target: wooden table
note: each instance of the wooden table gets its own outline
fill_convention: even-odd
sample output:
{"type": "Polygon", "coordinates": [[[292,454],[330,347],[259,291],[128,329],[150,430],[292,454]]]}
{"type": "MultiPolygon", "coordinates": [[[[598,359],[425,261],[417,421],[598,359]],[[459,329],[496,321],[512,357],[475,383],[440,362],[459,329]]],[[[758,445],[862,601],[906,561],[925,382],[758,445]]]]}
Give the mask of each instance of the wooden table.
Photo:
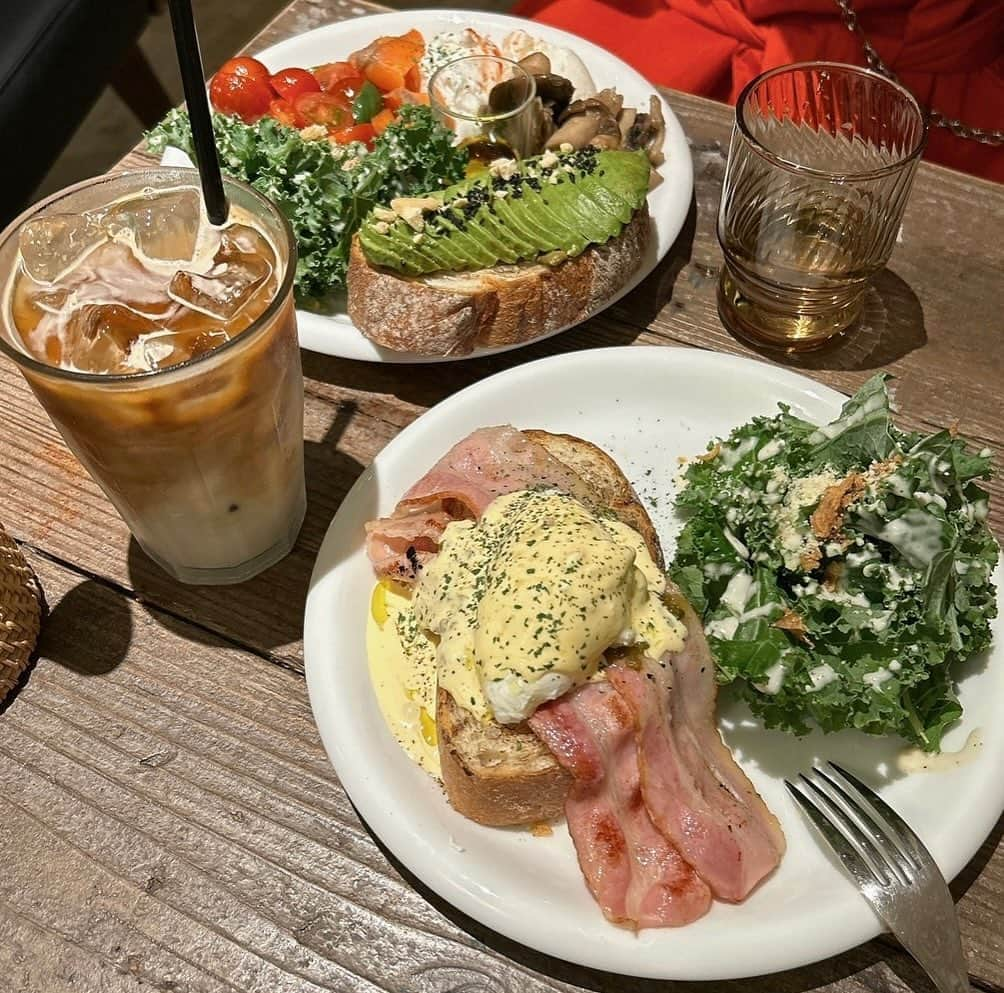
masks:
{"type": "MultiPolygon", "coordinates": [[[[371,366],[305,353],[305,437],[309,508],[299,543],[287,561],[237,588],[186,588],[171,582],[139,551],[121,520],[69,452],[13,366],[1,365],[5,413],[0,421],[0,514],[41,578],[51,608],[35,670],[0,720],[0,993],[115,993],[119,991],[292,993],[376,991],[399,993],[538,993],[542,991],[684,991],[712,987],[638,982],[573,967],[503,940],[449,908],[394,863],[361,825],[327,761],[313,724],[302,674],[301,618],[311,566],[328,523],[348,488],[383,445],[429,406],[486,375],[549,354],[616,344],[682,345],[750,355],[721,327],[713,301],[720,255],[713,231],[732,112],[722,105],[672,92],[667,95],[693,143],[696,203],[672,253],[641,287],[611,310],[570,333],[510,355],[436,367],[371,366]]],[[[895,372],[902,422],[927,428],[952,422],[1004,462],[1002,298],[1004,188],[925,164],[920,170],[895,254],[871,299],[868,330],[839,350],[799,362],[808,376],[849,391],[879,367],[895,372]]],[[[975,990],[1004,990],[1004,851],[1000,824],[954,885],[975,990]]],[[[883,938],[815,966],[756,980],[715,985],[721,991],[931,991],[927,979],[891,939],[883,938]]],[[[355,0],[297,0],[250,45],[252,51],[318,25],[366,12],[355,0]]],[[[993,482],[992,527],[1004,535],[1004,483],[993,482]]],[[[133,153],[128,166],[150,161],[133,153]]]]}

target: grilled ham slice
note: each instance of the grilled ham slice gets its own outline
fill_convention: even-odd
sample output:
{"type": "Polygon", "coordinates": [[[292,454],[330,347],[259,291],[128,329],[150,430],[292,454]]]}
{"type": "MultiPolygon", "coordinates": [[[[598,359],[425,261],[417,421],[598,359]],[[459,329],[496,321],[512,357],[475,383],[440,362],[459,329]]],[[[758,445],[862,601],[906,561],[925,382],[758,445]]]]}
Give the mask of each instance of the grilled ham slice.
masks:
{"type": "Polygon", "coordinates": [[[611,684],[590,683],[555,701],[540,707],[530,720],[530,726],[574,779],[565,807],[568,826],[587,885],[606,917],[613,922],[635,928],[685,925],[699,918],[710,908],[711,891],[650,819],[641,795],[634,714],[611,684]]]}
{"type": "Polygon", "coordinates": [[[632,710],[637,722],[637,745],[643,798],[653,822],[705,881],[718,899],[735,903],[744,899],[779,863],[787,845],[780,826],[722,741],[717,725],[715,668],[698,616],[678,591],[676,597],[687,631],[684,649],[658,661],[646,659],[642,671],[615,666],[608,669],[608,678],[632,710]]]}
{"type": "Polygon", "coordinates": [[[579,475],[550,454],[545,447],[526,434],[509,425],[478,429],[458,443],[403,495],[391,516],[366,523],[367,551],[377,575],[392,577],[404,583],[413,583],[422,564],[438,551],[438,542],[446,526],[453,520],[476,519],[496,497],[512,492],[547,484],[588,502],[591,493],[579,475]]]}

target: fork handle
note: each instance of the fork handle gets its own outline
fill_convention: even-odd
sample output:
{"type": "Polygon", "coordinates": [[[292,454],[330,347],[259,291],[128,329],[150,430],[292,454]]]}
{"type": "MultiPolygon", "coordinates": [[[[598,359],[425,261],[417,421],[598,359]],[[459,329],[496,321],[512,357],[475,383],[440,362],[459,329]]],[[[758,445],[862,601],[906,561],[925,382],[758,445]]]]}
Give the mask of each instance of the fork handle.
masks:
{"type": "Polygon", "coordinates": [[[918,929],[916,921],[896,922],[900,925],[896,928],[887,920],[894,934],[903,946],[923,968],[940,993],[970,993],[971,989],[966,961],[957,924],[953,916],[950,921],[942,917],[935,917],[932,923],[940,920],[945,926],[936,930],[932,928],[918,929]]]}

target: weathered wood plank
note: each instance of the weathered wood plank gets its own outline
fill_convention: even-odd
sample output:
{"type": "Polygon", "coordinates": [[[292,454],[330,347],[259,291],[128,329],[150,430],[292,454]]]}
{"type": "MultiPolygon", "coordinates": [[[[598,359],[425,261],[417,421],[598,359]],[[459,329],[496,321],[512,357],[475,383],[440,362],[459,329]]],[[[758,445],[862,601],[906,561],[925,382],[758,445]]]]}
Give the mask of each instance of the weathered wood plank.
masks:
{"type": "MultiPolygon", "coordinates": [[[[0,431],[0,505],[14,534],[73,567],[32,556],[56,610],[47,628],[43,657],[24,692],[0,719],[0,853],[17,852],[0,873],[0,989],[39,993],[67,990],[376,990],[410,993],[624,990],[624,979],[581,970],[528,952],[464,919],[390,865],[355,817],[318,744],[301,680],[300,617],[310,566],[328,521],[351,482],[384,444],[432,403],[492,373],[544,355],[612,344],[677,344],[754,355],[725,332],[716,316],[715,283],[721,259],[713,229],[732,111],[722,105],[676,93],[668,95],[692,141],[696,176],[695,207],[677,245],[657,271],[622,303],[578,330],[507,356],[419,369],[354,363],[304,353],[309,514],[296,551],[261,579],[227,590],[191,590],[173,585],[131,545],[125,527],[67,451],[19,377],[6,365],[0,371],[7,413],[0,431]]],[[[993,222],[1004,210],[1003,188],[933,166],[921,167],[896,252],[874,298],[872,329],[834,350],[793,362],[810,376],[849,391],[879,366],[895,371],[903,424],[929,428],[959,419],[961,430],[1004,454],[1004,359],[999,348],[1002,245],[993,222]]],[[[999,827],[955,886],[970,969],[981,990],[1004,990],[1004,848],[999,827]]],[[[931,990],[915,965],[886,940],[807,969],[718,988],[735,993],[931,990]]],[[[378,8],[351,0],[297,0],[247,46],[251,52],[313,27],[378,8]]],[[[1004,535],[1004,480],[992,485],[992,527],[1004,535]]],[[[697,984],[630,984],[641,993],[698,993],[697,984]]],[[[143,167],[151,158],[134,152],[120,166],[143,167]]]]}
{"type": "MultiPolygon", "coordinates": [[[[330,769],[313,727],[302,678],[186,627],[166,628],[157,616],[111,588],[31,554],[53,609],[35,671],[0,723],[0,851],[17,852],[0,877],[0,975],[23,993],[141,989],[193,991],[446,993],[463,989],[502,993],[623,989],[623,979],[570,966],[514,946],[446,909],[389,863],[359,822],[330,769]]],[[[899,951],[876,941],[836,960],[762,980],[718,986],[729,993],[905,991],[927,989],[917,968],[899,951]]],[[[638,993],[697,993],[701,985],[637,983],[638,993]]],[[[986,869],[960,907],[968,937],[967,903],[982,886],[986,869]]]]}

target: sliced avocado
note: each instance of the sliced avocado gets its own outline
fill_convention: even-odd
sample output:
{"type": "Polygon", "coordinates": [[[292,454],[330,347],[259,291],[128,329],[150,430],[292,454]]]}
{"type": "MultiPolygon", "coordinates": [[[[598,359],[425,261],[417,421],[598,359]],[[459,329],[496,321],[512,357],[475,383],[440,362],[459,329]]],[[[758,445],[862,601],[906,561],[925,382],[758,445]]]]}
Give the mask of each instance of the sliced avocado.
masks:
{"type": "Polygon", "coordinates": [[[581,177],[580,181],[586,188],[599,207],[612,216],[622,225],[628,224],[636,209],[613,190],[606,186],[599,180],[590,175],[581,177]]]}
{"type": "Polygon", "coordinates": [[[364,226],[359,233],[360,242],[367,260],[374,266],[389,268],[395,268],[396,257],[386,244],[383,239],[372,237],[370,232],[364,226]]]}
{"type": "Polygon", "coordinates": [[[552,250],[561,250],[570,256],[581,254],[590,241],[580,233],[577,225],[568,221],[563,215],[561,209],[555,210],[556,197],[555,188],[546,183],[547,189],[542,188],[540,192],[529,188],[525,189],[523,200],[532,216],[538,217],[552,234],[552,250]]]}
{"type": "Polygon", "coordinates": [[[544,225],[532,213],[518,209],[514,210],[510,200],[506,199],[498,203],[496,207],[497,213],[502,222],[508,224],[521,235],[531,249],[524,257],[528,259],[549,251],[554,238],[553,233],[549,233],[544,225]]]}
{"type": "Polygon", "coordinates": [[[425,239],[434,249],[437,255],[443,263],[442,268],[447,271],[461,271],[467,267],[468,261],[464,251],[448,237],[442,237],[439,233],[438,227],[439,223],[438,216],[426,220],[425,239]]]}
{"type": "Polygon", "coordinates": [[[395,247],[404,263],[404,271],[416,275],[435,270],[441,267],[435,253],[427,250],[423,240],[417,243],[414,239],[417,233],[410,226],[403,224],[393,224],[387,238],[395,247]]]}
{"type": "Polygon", "coordinates": [[[583,195],[589,193],[589,188],[572,191],[569,187],[575,186],[565,173],[561,173],[559,183],[555,185],[556,195],[556,208],[561,210],[564,218],[580,232],[589,243],[602,244],[621,231],[623,225],[613,212],[609,212],[591,195],[583,195]]]}
{"type": "Polygon", "coordinates": [[[450,232],[444,236],[449,238],[453,246],[460,251],[467,260],[467,264],[460,271],[490,267],[498,261],[498,257],[483,242],[478,236],[471,233],[469,226],[465,222],[448,218],[443,218],[439,222],[444,230],[450,232]]]}
{"type": "Polygon", "coordinates": [[[414,230],[400,222],[385,228],[371,216],[361,225],[360,241],[367,258],[374,264],[417,275],[441,271],[460,271],[489,267],[500,262],[513,263],[557,251],[574,257],[591,244],[601,244],[620,233],[635,211],[641,207],[647,195],[650,167],[643,152],[600,151],[590,149],[559,155],[556,183],[548,180],[555,166],[554,153],[521,162],[517,171],[499,169],[497,177],[476,176],[437,193],[447,205],[463,197],[468,201],[449,213],[426,216],[426,227],[416,242],[414,230]],[[506,191],[503,198],[495,197],[495,191],[506,191]]]}
{"type": "Polygon", "coordinates": [[[592,174],[593,178],[622,198],[635,209],[639,209],[647,196],[651,167],[644,151],[611,151],[597,157],[597,166],[592,174]]]}
{"type": "Polygon", "coordinates": [[[502,199],[496,199],[485,209],[479,210],[470,223],[475,227],[482,225],[498,242],[508,245],[508,255],[500,254],[500,260],[511,264],[533,257],[537,254],[536,246],[525,237],[518,227],[507,220],[503,207],[506,201],[502,199]]]}

